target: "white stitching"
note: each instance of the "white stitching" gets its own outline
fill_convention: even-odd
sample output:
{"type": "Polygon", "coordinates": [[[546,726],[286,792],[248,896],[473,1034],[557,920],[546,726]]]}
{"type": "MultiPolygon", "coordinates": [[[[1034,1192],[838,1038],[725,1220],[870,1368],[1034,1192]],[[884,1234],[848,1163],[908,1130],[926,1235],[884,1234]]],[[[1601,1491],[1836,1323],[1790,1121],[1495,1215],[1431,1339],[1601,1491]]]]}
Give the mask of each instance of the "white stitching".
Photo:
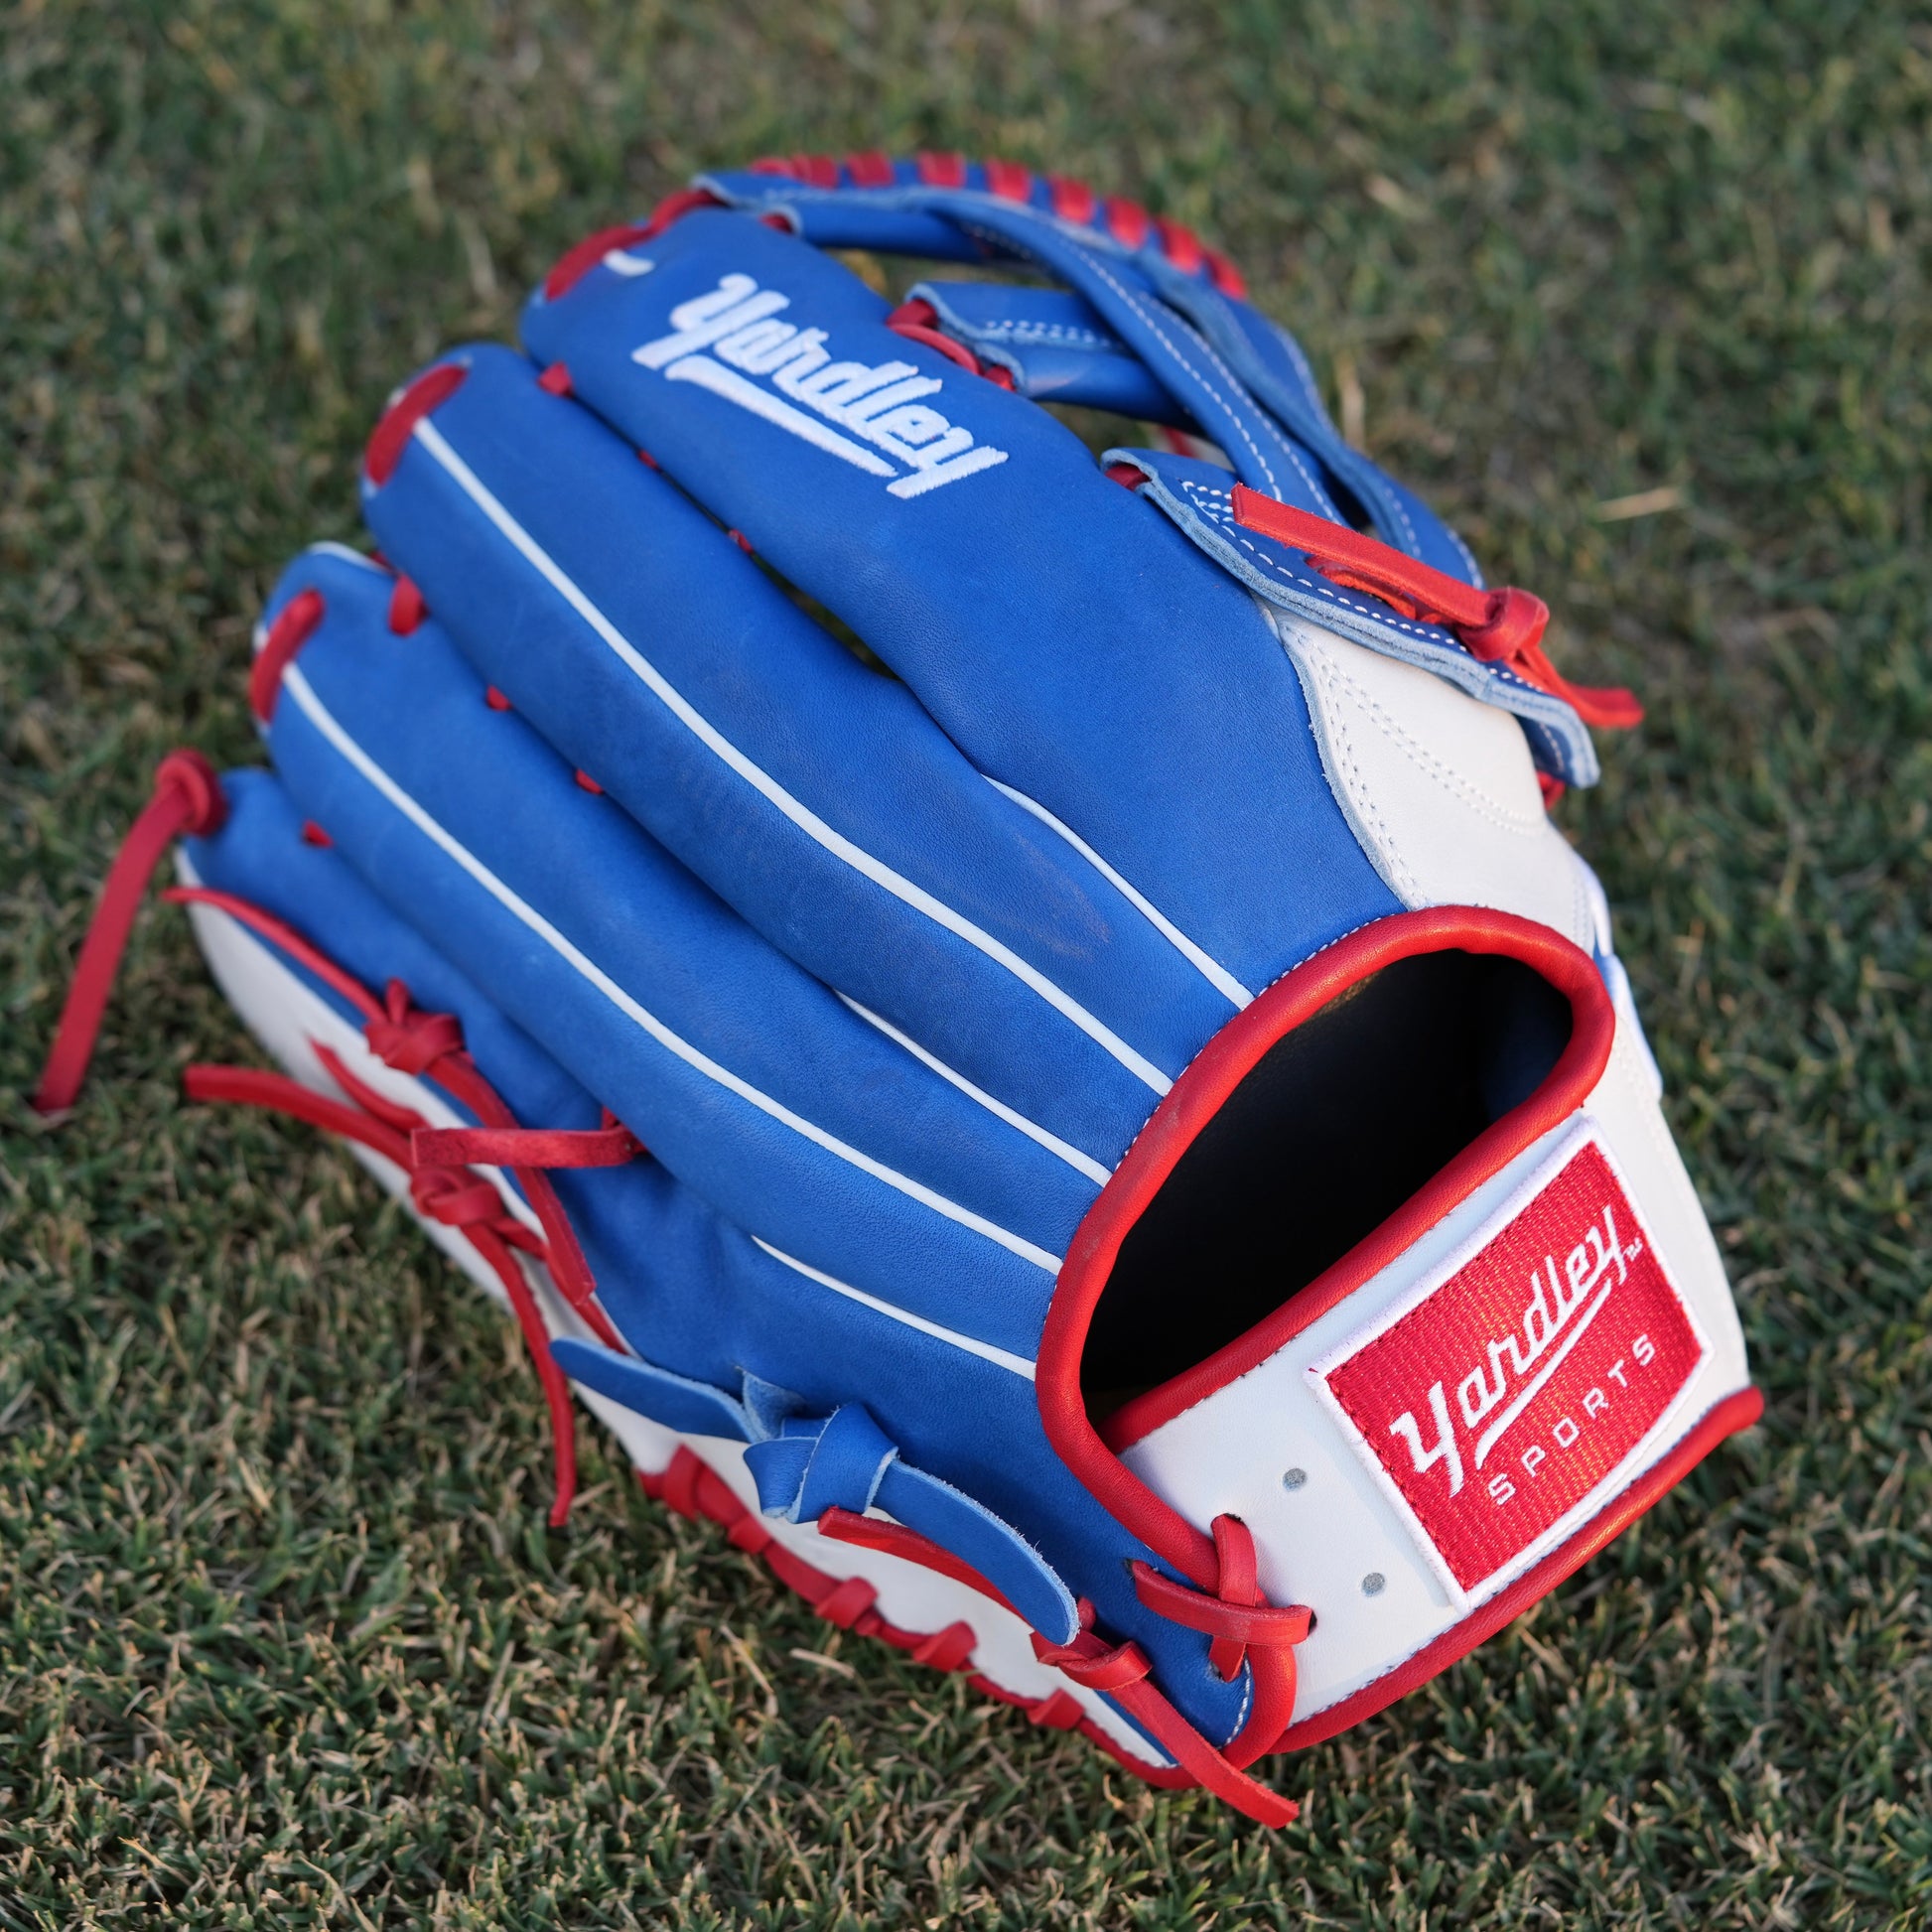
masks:
{"type": "Polygon", "coordinates": [[[1066,342],[1104,352],[1120,352],[1124,345],[1119,340],[1090,330],[1069,325],[1054,325],[1014,321],[988,324],[956,321],[954,326],[970,340],[1038,343],[1066,342]]]}
{"type": "Polygon", "coordinates": [[[1226,511],[1203,507],[1201,513],[1217,523],[1229,526],[1226,533],[1254,556],[1258,563],[1298,589],[1315,592],[1347,610],[1388,624],[1426,643],[1439,644],[1439,639],[1433,630],[1378,612],[1367,612],[1335,589],[1316,582],[1311,582],[1261,550],[1244,534],[1232,510],[1230,494],[1184,479],[1178,479],[1181,489],[1190,496],[1217,498],[1231,505],[1226,511]]]}
{"type": "Polygon", "coordinates": [[[1245,1660],[1243,1666],[1245,1682],[1242,1700],[1235,1722],[1224,1742],[1224,1748],[1238,1737],[1247,1721],[1255,1695],[1255,1676],[1252,1658],[1245,1660]]]}
{"type": "MultiPolygon", "coordinates": [[[[1321,583],[1296,574],[1241,535],[1233,513],[1196,505],[1201,515],[1218,525],[1227,525],[1227,533],[1264,568],[1273,572],[1294,589],[1323,597],[1351,615],[1407,634],[1438,655],[1456,659],[1455,646],[1444,643],[1439,635],[1384,612],[1369,611],[1321,583]]],[[[1548,719],[1502,704],[1562,775],[1576,768],[1564,731],[1548,719]]],[[[1519,692],[1557,703],[1563,702],[1517,675],[1505,663],[1477,659],[1464,652],[1460,660],[1479,669],[1488,683],[1507,692],[1519,692]]],[[[1229,493],[1183,479],[1176,480],[1184,492],[1195,499],[1204,496],[1230,501],[1229,493]]],[[[1426,666],[1463,689],[1467,689],[1445,667],[1426,666]]]]}
{"type": "Polygon", "coordinates": [[[1500,829],[1521,836],[1535,834],[1547,821],[1541,810],[1533,814],[1512,812],[1438,757],[1394,716],[1368,689],[1339,665],[1330,665],[1332,676],[1352,692],[1361,708],[1373,714],[1387,736],[1402,745],[1414,761],[1500,829]]]}
{"type": "MultiPolygon", "coordinates": [[[[1230,493],[1182,478],[1176,480],[1182,491],[1191,497],[1210,497],[1229,504],[1227,511],[1201,506],[1200,513],[1227,528],[1226,533],[1263,566],[1300,591],[1312,592],[1357,615],[1385,624],[1438,649],[1449,650],[1454,647],[1442,643],[1438,628],[1417,625],[1392,615],[1367,611],[1335,589],[1304,577],[1261,550],[1244,535],[1232,510],[1230,493]]],[[[1535,691],[1504,664],[1469,657],[1471,663],[1479,664],[1492,679],[1535,691]]]]}
{"type": "MultiPolygon", "coordinates": [[[[1274,338],[1287,353],[1300,378],[1304,399],[1316,425],[1344,455],[1357,461],[1373,478],[1369,492],[1398,518],[1408,541],[1410,554],[1420,557],[1422,547],[1417,529],[1393,480],[1382,474],[1372,460],[1343,440],[1323,404],[1309,360],[1294,338],[1272,319],[1264,318],[1274,338]]],[[[1320,458],[1351,489],[1360,490],[1366,486],[1330,457],[1320,458]]]]}
{"type": "Polygon", "coordinates": [[[1396,512],[1407,535],[1412,556],[1419,555],[1422,548],[1418,534],[1400,495],[1388,479],[1380,479],[1390,485],[1386,491],[1386,499],[1396,512]]]}
{"type": "MultiPolygon", "coordinates": [[[[1273,485],[1274,472],[1261,448],[1227,399],[1169,338],[1157,320],[1142,307],[1133,294],[1120,283],[1105,264],[1096,260],[1093,266],[1100,279],[1143,321],[1170,354],[1195,378],[1229,418],[1273,485]]],[[[1247,393],[1213,348],[1190,325],[1182,325],[1230,386],[1247,393]]],[[[1326,496],[1291,449],[1288,453],[1319,501],[1327,501],[1326,496]]]]}
{"type": "MultiPolygon", "coordinates": [[[[1274,492],[1279,494],[1279,484],[1264,453],[1228,402],[1200,370],[1170,340],[1158,322],[1116,278],[1101,259],[1091,257],[1090,264],[1094,272],[1146,326],[1172,357],[1183,367],[1224,412],[1247,446],[1274,492]]],[[[960,225],[981,238],[1009,249],[1053,273],[1053,265],[1011,235],[997,229],[981,228],[962,216],[960,225]]],[[[1283,452],[1290,457],[1318,500],[1328,502],[1325,493],[1310,475],[1291,446],[1283,442],[1283,452]]],[[[1246,393],[1212,348],[1189,326],[1188,333],[1199,344],[1232,386],[1246,393]]]]}
{"type": "MultiPolygon", "coordinates": [[[[1336,755],[1349,781],[1348,794],[1357,811],[1367,818],[1375,831],[1377,849],[1394,877],[1388,882],[1412,906],[1429,900],[1420,882],[1399,854],[1392,830],[1377,801],[1355,753],[1352,734],[1339,704],[1324,705],[1321,725],[1336,742],[1336,755]]],[[[1326,687],[1332,682],[1333,667],[1317,656],[1312,666],[1317,682],[1326,687]]]]}
{"type": "MultiPolygon", "coordinates": [[[[1596,924],[1594,903],[1583,877],[1580,865],[1572,868],[1573,896],[1573,914],[1575,929],[1588,935],[1590,952],[1595,954],[1596,924]]],[[[1572,848],[1573,857],[1581,858],[1572,848]]]]}
{"type": "MultiPolygon", "coordinates": [[[[1228,416],[1272,484],[1275,475],[1262,450],[1233,407],[1207,377],[1169,339],[1159,323],[1113,275],[1104,263],[1095,261],[1095,272],[1144,323],[1173,357],[1192,375],[1228,416]]],[[[1182,321],[1180,325],[1231,388],[1244,395],[1248,393],[1212,346],[1191,325],[1182,321]]],[[[1293,447],[1278,435],[1283,450],[1317,500],[1325,504],[1330,500],[1293,447]]]]}
{"type": "Polygon", "coordinates": [[[1308,356],[1292,334],[1270,318],[1263,318],[1290,357],[1300,377],[1306,398],[1311,404],[1317,420],[1339,439],[1320,394],[1308,356]]]}

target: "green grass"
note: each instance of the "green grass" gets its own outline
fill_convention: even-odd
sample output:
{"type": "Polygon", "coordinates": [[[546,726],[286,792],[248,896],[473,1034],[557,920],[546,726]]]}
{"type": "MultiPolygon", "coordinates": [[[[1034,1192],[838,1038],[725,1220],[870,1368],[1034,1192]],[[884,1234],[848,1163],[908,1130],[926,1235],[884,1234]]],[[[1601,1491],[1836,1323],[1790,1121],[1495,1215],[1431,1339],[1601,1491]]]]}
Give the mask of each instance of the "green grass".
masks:
{"type": "Polygon", "coordinates": [[[1919,1926],[1931,1915],[1928,1107],[1932,300],[1932,26],[1908,7],[1573,0],[1547,5],[833,5],[82,4],[14,4],[0,14],[0,1927],[144,1926],[1919,1926]],[[1735,1279],[1768,1416],[1534,1613],[1402,1707],[1277,1770],[1308,1816],[1272,1837],[1196,1797],[1149,1793],[1085,1750],[820,1623],[712,1533],[655,1514],[598,1445],[569,1535],[545,1538],[542,1409],[511,1335],[337,1153],[300,1131],[177,1102],[182,1064],[242,1049],[174,913],[145,918],[82,1109],[45,1132],[23,1105],[94,889],[159,752],[181,740],[245,760],[244,641],[265,586],[304,540],[353,534],[356,451],[391,382],[452,337],[508,333],[519,295],[566,244],[709,165],[764,151],[872,146],[1004,152],[1135,194],[1228,244],[1385,462],[1436,493],[1493,569],[1549,598],[1569,670],[1641,687],[1651,720],[1559,814],[1603,871],[1683,1142],[1735,1279]],[[1668,487],[1678,507],[1606,521],[1601,502],[1668,487]]]}

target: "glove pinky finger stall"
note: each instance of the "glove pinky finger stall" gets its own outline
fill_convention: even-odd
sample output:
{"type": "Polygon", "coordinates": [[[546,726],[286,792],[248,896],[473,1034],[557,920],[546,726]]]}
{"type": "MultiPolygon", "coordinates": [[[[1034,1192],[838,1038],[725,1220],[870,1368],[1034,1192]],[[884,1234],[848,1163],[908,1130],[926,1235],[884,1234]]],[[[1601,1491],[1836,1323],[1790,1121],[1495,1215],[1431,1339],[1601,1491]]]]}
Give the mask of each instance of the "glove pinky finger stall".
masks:
{"type": "Polygon", "coordinates": [[[389,399],[360,466],[369,552],[322,544],[291,563],[262,617],[246,688],[267,764],[218,776],[194,753],[169,759],[105,886],[37,1098],[45,1113],[74,1106],[146,878],[171,850],[177,901],[261,1060],[189,1069],[191,1100],[266,1108],[339,1137],[522,1331],[553,1420],[553,1523],[570,1509],[580,1407],[611,1431],[652,1497],[716,1525],[835,1623],[952,1671],[1163,1787],[1201,1786],[1265,1825],[1296,1817],[1263,1761],[1373,1718],[1562,1583],[1760,1410],[1720,1257],[1670,1132],[1601,891],[1549,812],[1600,774],[1592,733],[1637,723],[1635,699],[1559,672],[1535,595],[1488,585],[1454,530],[1336,432],[1295,340],[1253,307],[1227,258],[1133,204],[1006,163],[797,156],[712,177],[566,252],[523,312],[520,347],[473,344],[436,359],[389,399]],[[1145,426],[1096,452],[1056,412],[1069,405],[1145,426]]]}

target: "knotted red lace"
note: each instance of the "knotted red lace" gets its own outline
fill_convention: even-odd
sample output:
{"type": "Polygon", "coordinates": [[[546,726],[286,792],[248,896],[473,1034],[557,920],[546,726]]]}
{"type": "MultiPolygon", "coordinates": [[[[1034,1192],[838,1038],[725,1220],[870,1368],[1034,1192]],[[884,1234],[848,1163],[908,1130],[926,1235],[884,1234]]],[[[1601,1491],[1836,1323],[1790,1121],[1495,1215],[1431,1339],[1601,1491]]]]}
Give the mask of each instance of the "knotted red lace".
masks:
{"type": "Polygon", "coordinates": [[[465,1168],[417,1165],[411,1139],[428,1126],[420,1114],[385,1097],[353,1075],[327,1044],[311,1042],[318,1059],[347,1097],[342,1102],[282,1074],[254,1068],[195,1063],[184,1074],[183,1089],[190,1100],[252,1105],[305,1121],[367,1148],[406,1172],[412,1203],[424,1217],[460,1233],[500,1282],[521,1329],[541,1384],[551,1422],[554,1491],[548,1519],[554,1528],[566,1522],[576,1487],[575,1430],[568,1381],[550,1353],[550,1335],[517,1253],[545,1259],[545,1243],[509,1210],[501,1193],[489,1180],[465,1168]]]}
{"type": "Polygon", "coordinates": [[[1210,1636],[1209,1663],[1225,1683],[1234,1680],[1246,1662],[1250,1669],[1254,1701],[1243,1726],[1226,1751],[1232,1763],[1247,1765],[1272,1747],[1292,1719],[1297,1687],[1295,1647],[1308,1637],[1312,1617],[1308,1605],[1270,1605],[1260,1587],[1253,1534],[1239,1518],[1225,1513],[1214,1517],[1211,1527],[1218,1572],[1211,1588],[1199,1589],[1166,1577],[1141,1561],[1130,1565],[1137,1594],[1147,1607],[1172,1620],[1210,1636]]]}
{"type": "Polygon", "coordinates": [[[1551,614],[1541,599],[1516,587],[1482,591],[1403,554],[1374,538],[1237,483],[1232,490],[1236,521],[1304,554],[1317,571],[1342,586],[1367,593],[1414,620],[1437,622],[1451,630],[1478,660],[1504,662],[1525,681],[1568,702],[1587,725],[1626,729],[1642,721],[1642,707],[1628,689],[1579,686],[1560,675],[1540,643],[1551,614]]]}
{"type": "Polygon", "coordinates": [[[469,1056],[455,1016],[417,1010],[402,982],[390,980],[381,999],[285,923],[247,900],[204,888],[176,888],[165,896],[172,901],[209,905],[247,925],[325,981],[363,1015],[363,1036],[377,1059],[407,1076],[432,1078],[483,1122],[479,1128],[441,1129],[358,1080],[325,1044],[311,1042],[318,1059],[354,1106],[347,1109],[283,1076],[236,1068],[194,1067],[188,1072],[190,1098],[226,1099],[275,1108],[369,1145],[409,1174],[412,1200],[426,1215],[463,1232],[501,1280],[531,1349],[551,1412],[557,1477],[551,1524],[564,1522],[575,1490],[574,1421],[566,1380],[550,1356],[548,1332],[522,1270],[506,1251],[515,1247],[541,1261],[572,1308],[608,1348],[624,1346],[598,1302],[591,1272],[546,1170],[619,1165],[644,1152],[641,1142],[607,1112],[597,1130],[526,1130],[469,1056]],[[543,1230],[541,1239],[506,1211],[499,1190],[472,1164],[509,1168],[543,1230]],[[317,1103],[330,1110],[326,1119],[312,1110],[317,1103]]]}
{"type": "MultiPolygon", "coordinates": [[[[1133,1641],[1110,1645],[1092,1630],[1096,1612],[1089,1599],[1078,1600],[1079,1630],[1069,1643],[1059,1645],[1035,1632],[1032,1645],[1038,1661],[1061,1670],[1075,1684],[1107,1695],[1142,1725],[1191,1777],[1253,1819],[1271,1826],[1287,1825],[1300,1815],[1297,1804],[1248,1775],[1231,1753],[1219,1752],[1185,1717],[1154,1686],[1148,1655],[1133,1641]]],[[[1251,1756],[1259,1756],[1279,1736],[1280,1725],[1251,1756]]],[[[1252,1717],[1240,1735],[1245,1739],[1255,1727],[1252,1717]]]]}
{"type": "MultiPolygon", "coordinates": [[[[202,887],[168,890],[168,901],[211,906],[251,928],[338,993],[363,1017],[363,1037],[378,1059],[401,1074],[431,1077],[478,1118],[479,1127],[442,1129],[358,1079],[325,1042],[310,1042],[318,1060],[344,1096],[342,1100],[262,1069],[197,1064],[183,1078],[189,1098],[264,1106],[336,1132],[381,1155],[407,1173],[412,1202],[424,1216],[461,1233],[501,1282],[541,1377],[552,1421],[555,1492],[549,1519],[564,1522],[575,1490],[574,1421],[566,1379],[550,1355],[549,1333],[517,1254],[541,1261],[572,1308],[607,1347],[624,1346],[596,1298],[595,1281],[545,1170],[619,1165],[643,1153],[642,1144],[606,1110],[600,1127],[588,1130],[525,1129],[467,1052],[456,1017],[418,1010],[401,981],[390,981],[381,1000],[293,928],[245,899],[202,887]],[[517,1218],[480,1165],[509,1169],[543,1231],[540,1236],[517,1218]]],[[[158,767],[152,796],[122,842],[88,928],[33,1104],[45,1115],[70,1108],[85,1078],[115,975],[143,893],[166,848],[180,835],[212,832],[224,817],[224,802],[213,767],[196,752],[176,752],[158,767]]]]}

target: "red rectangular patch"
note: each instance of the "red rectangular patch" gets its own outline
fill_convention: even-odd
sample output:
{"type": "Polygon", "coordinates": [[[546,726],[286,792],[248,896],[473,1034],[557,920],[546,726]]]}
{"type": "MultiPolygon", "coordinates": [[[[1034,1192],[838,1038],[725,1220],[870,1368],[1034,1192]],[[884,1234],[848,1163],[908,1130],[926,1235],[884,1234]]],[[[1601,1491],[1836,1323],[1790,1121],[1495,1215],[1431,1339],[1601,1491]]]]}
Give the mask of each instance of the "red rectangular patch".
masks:
{"type": "Polygon", "coordinates": [[[1393,1320],[1344,1355],[1311,1371],[1339,1407],[1464,1592],[1476,1591],[1598,1485],[1646,1435],[1685,1386],[1704,1354],[1704,1345],[1603,1151],[1588,1139],[1478,1251],[1393,1320]]]}

